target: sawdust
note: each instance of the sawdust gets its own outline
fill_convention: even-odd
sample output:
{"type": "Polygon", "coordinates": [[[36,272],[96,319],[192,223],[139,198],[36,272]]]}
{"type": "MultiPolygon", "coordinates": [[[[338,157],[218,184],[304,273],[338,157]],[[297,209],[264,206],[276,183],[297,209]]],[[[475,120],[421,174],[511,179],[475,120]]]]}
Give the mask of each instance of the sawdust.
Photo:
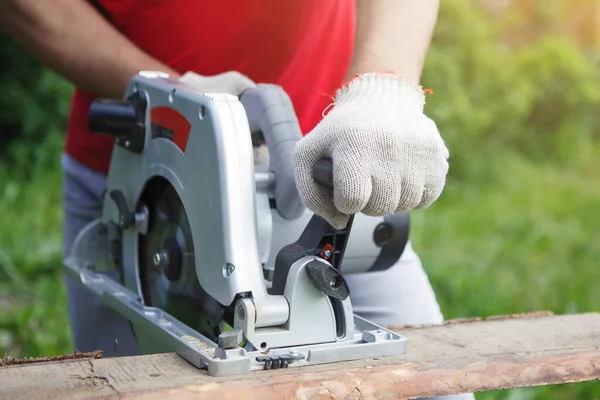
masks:
{"type": "Polygon", "coordinates": [[[461,324],[475,322],[479,322],[483,320],[481,317],[475,317],[473,318],[458,318],[449,320],[444,322],[443,325],[448,325],[461,324]]]}
{"type": "Polygon", "coordinates": [[[67,354],[58,356],[46,357],[15,358],[6,356],[0,360],[0,367],[4,366],[24,364],[28,364],[50,362],[70,360],[83,359],[90,358],[97,359],[102,358],[103,351],[98,350],[90,352],[78,352],[71,354],[67,354]]]}
{"type": "Polygon", "coordinates": [[[500,320],[510,319],[527,318],[533,318],[551,316],[555,314],[550,311],[536,311],[536,312],[513,314],[506,315],[492,316],[486,318],[487,321],[500,320]]]}
{"type": "Polygon", "coordinates": [[[198,349],[209,349],[213,347],[210,345],[193,336],[187,335],[185,335],[181,337],[182,340],[189,344],[198,349]]]}
{"type": "Polygon", "coordinates": [[[535,318],[551,316],[555,314],[550,311],[534,311],[536,312],[523,313],[519,313],[504,315],[491,316],[484,318],[479,317],[469,318],[458,318],[445,321],[440,324],[420,324],[406,325],[386,326],[386,329],[396,331],[410,329],[414,329],[429,328],[442,325],[450,325],[471,323],[475,322],[505,320],[510,319],[535,318]]]}

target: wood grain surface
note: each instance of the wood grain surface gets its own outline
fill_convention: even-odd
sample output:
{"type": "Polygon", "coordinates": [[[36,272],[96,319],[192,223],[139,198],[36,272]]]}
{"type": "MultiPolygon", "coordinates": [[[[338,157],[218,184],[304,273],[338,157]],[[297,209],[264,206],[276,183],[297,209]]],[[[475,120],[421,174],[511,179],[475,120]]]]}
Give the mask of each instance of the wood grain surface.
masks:
{"type": "Polygon", "coordinates": [[[173,353],[117,358],[80,358],[0,366],[0,399],[18,400],[55,399],[125,399],[129,400],[172,399],[237,399],[411,399],[440,395],[597,380],[600,376],[600,313],[589,313],[559,316],[549,315],[512,316],[483,320],[470,320],[436,326],[394,328],[408,338],[408,355],[354,361],[307,367],[255,372],[234,377],[214,378],[187,363],[184,359],[173,353]]]}

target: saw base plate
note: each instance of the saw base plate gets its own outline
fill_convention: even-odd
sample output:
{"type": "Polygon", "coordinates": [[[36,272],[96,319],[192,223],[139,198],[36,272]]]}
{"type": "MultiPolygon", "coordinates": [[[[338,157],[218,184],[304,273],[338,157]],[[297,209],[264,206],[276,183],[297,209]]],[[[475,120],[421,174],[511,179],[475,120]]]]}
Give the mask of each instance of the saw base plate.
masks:
{"type": "MultiPolygon", "coordinates": [[[[159,308],[144,306],[139,296],[108,276],[93,270],[93,266],[97,260],[80,258],[77,254],[66,259],[64,263],[67,273],[76,281],[92,292],[105,303],[126,317],[138,329],[143,330],[198,368],[207,369],[210,376],[227,376],[247,373],[256,370],[297,367],[369,358],[401,355],[406,353],[406,338],[354,314],[354,335],[349,339],[311,345],[275,348],[266,352],[256,351],[248,351],[241,347],[230,349],[222,349],[213,341],[196,331],[159,308]]],[[[84,254],[101,254],[93,249],[99,244],[97,238],[105,236],[105,226],[99,218],[82,230],[76,240],[77,246],[89,250],[84,254]]]]}

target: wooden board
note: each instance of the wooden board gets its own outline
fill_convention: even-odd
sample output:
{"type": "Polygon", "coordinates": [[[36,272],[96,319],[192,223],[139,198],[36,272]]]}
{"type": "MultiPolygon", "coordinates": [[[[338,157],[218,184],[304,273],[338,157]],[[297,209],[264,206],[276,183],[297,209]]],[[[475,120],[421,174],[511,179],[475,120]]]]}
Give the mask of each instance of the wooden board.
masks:
{"type": "Polygon", "coordinates": [[[261,399],[404,399],[511,388],[598,380],[600,376],[600,313],[526,317],[446,324],[441,326],[395,329],[408,338],[409,352],[403,356],[363,360],[308,367],[256,372],[227,378],[214,378],[195,368],[175,354],[96,359],[92,358],[5,366],[0,368],[0,398],[13,400],[24,399],[124,399],[128,400],[201,399],[261,399]]]}

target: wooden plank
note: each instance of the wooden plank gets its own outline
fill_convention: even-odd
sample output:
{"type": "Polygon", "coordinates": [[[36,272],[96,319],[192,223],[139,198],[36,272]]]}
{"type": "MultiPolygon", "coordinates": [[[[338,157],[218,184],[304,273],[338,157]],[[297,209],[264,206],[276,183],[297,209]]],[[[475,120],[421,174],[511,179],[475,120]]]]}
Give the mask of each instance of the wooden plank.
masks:
{"type": "Polygon", "coordinates": [[[512,388],[600,380],[600,313],[570,315],[521,318],[508,318],[424,327],[399,329],[408,339],[409,353],[403,356],[374,359],[271,371],[257,371],[246,375],[215,379],[173,354],[97,359],[79,359],[47,363],[12,365],[0,368],[0,399],[124,399],[128,400],[177,399],[265,399],[405,399],[512,388]]]}

